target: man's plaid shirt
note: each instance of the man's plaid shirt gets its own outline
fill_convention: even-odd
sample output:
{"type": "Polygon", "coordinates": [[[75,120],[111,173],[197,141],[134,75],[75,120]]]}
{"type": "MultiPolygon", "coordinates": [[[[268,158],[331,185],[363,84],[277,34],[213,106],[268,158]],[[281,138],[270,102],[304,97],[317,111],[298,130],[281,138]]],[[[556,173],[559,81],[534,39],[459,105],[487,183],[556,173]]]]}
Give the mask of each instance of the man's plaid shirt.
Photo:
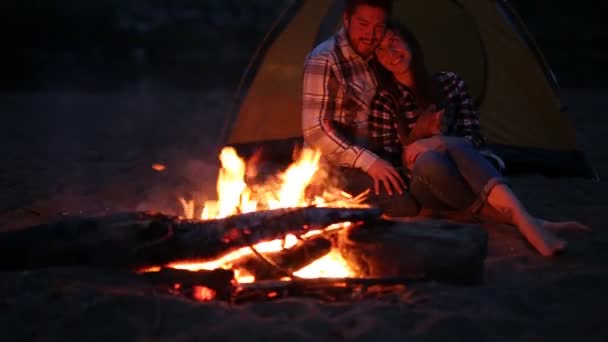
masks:
{"type": "Polygon", "coordinates": [[[366,146],[365,135],[367,134],[371,100],[376,93],[377,81],[369,64],[353,50],[348,41],[343,27],[339,32],[315,48],[306,58],[304,72],[302,100],[302,126],[305,143],[309,146],[320,149],[322,154],[331,164],[359,168],[366,172],[378,156],[366,146]]]}
{"type": "MultiPolygon", "coordinates": [[[[382,156],[393,156],[389,160],[400,160],[402,148],[398,135],[397,120],[403,120],[406,135],[414,126],[419,114],[419,109],[416,105],[414,97],[410,90],[405,86],[397,84],[398,93],[396,97],[384,87],[377,92],[372,101],[368,127],[369,143],[370,148],[382,156]]],[[[485,141],[480,131],[479,115],[474,107],[465,82],[461,77],[452,72],[441,72],[434,75],[440,86],[446,99],[446,118],[448,122],[445,134],[464,137],[468,139],[479,148],[484,148],[485,141]]]]}

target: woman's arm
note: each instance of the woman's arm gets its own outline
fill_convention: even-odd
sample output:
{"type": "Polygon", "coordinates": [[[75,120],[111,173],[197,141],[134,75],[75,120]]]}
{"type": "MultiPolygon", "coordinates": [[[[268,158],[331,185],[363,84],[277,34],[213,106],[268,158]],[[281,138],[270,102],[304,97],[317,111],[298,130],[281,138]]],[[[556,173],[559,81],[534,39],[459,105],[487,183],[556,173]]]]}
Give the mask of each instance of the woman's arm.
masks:
{"type": "Polygon", "coordinates": [[[454,83],[455,94],[453,98],[454,103],[457,104],[458,110],[455,114],[455,133],[468,139],[477,147],[482,149],[486,144],[485,139],[481,132],[479,114],[474,105],[467,85],[463,78],[454,73],[449,73],[450,77],[454,83]]]}

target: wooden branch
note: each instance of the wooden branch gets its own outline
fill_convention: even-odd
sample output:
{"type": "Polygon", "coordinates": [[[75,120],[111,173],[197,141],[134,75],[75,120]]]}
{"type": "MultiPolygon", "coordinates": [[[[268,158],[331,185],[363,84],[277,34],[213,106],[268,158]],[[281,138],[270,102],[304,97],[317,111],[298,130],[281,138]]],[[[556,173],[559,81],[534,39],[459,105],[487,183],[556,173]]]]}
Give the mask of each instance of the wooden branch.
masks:
{"type": "Polygon", "coordinates": [[[397,286],[404,287],[410,285],[417,281],[406,277],[382,277],[378,278],[326,278],[304,279],[295,279],[287,281],[281,281],[271,280],[237,285],[233,293],[232,301],[238,303],[256,300],[262,300],[275,299],[289,297],[313,297],[327,301],[346,300],[350,300],[365,297],[370,289],[380,286],[380,287],[397,286]]]}
{"type": "Polygon", "coordinates": [[[0,270],[35,268],[54,266],[84,266],[139,269],[144,267],[165,265],[171,262],[193,259],[213,259],[240,248],[263,241],[281,238],[288,234],[300,234],[313,229],[319,229],[338,222],[367,220],[379,217],[382,211],[376,209],[309,208],[280,209],[237,215],[223,219],[203,221],[183,220],[176,217],[140,212],[88,218],[68,218],[58,222],[0,234],[0,270]]]}
{"type": "Polygon", "coordinates": [[[265,261],[256,255],[249,256],[242,259],[233,265],[233,269],[243,269],[249,272],[255,277],[256,281],[261,280],[279,279],[282,277],[287,276],[330,252],[332,247],[331,241],[323,237],[315,237],[308,240],[305,240],[290,249],[284,250],[278,253],[266,254],[264,256],[271,264],[265,261]]]}

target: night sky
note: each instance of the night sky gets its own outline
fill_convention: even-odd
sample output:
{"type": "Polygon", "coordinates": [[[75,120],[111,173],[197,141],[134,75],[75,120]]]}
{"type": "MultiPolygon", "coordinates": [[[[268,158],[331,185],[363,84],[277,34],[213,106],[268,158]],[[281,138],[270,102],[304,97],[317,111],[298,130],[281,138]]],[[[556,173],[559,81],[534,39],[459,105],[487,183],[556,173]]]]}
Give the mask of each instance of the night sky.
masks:
{"type": "MultiPolygon", "coordinates": [[[[286,1],[278,0],[248,1],[242,0],[168,1],[150,0],[58,1],[12,0],[3,6],[2,33],[8,40],[2,55],[0,89],[12,90],[68,89],[91,90],[115,90],[144,80],[161,83],[178,88],[200,89],[218,86],[235,86],[251,54],[286,1]]],[[[532,1],[516,0],[511,2],[519,11],[564,87],[601,87],[608,73],[602,66],[608,61],[608,31],[600,20],[608,5],[599,1],[532,1]]]]}

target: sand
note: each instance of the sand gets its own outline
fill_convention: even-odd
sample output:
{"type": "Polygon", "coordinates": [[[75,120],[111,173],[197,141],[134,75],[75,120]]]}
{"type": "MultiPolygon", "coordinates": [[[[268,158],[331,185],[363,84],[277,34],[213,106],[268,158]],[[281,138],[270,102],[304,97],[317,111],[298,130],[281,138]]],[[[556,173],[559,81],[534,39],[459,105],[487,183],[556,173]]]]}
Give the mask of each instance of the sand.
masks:
{"type": "MultiPolygon", "coordinates": [[[[0,341],[233,341],[283,340],[298,341],[347,340],[418,341],[608,341],[608,267],[608,195],[608,183],[579,179],[550,179],[537,176],[511,178],[515,190],[534,214],[550,219],[576,219],[593,227],[593,233],[569,232],[559,233],[570,242],[566,253],[554,258],[539,257],[511,226],[486,226],[491,236],[484,283],[475,287],[460,287],[430,282],[413,285],[406,290],[382,298],[340,303],[325,303],[312,299],[291,299],[235,305],[220,302],[198,303],[157,293],[132,276],[93,270],[58,269],[0,273],[0,341]]],[[[176,199],[180,195],[202,196],[212,194],[217,170],[215,144],[231,91],[188,92],[165,89],[136,88],[120,93],[0,93],[4,123],[0,129],[0,230],[6,231],[52,220],[67,214],[93,215],[126,210],[158,209],[173,214],[180,209],[176,199]],[[150,165],[160,162],[168,167],[164,172],[153,171],[150,165]]],[[[563,94],[578,129],[580,141],[600,176],[608,175],[608,151],[603,140],[608,122],[603,105],[608,89],[568,89],[563,94]]]]}

